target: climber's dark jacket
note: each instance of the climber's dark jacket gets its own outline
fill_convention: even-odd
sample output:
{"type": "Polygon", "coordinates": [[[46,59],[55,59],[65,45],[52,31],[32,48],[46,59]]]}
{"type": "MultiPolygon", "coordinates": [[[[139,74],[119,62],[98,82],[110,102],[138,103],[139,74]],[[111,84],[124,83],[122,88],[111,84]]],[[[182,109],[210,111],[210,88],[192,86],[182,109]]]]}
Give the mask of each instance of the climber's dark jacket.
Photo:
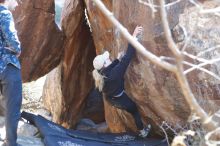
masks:
{"type": "Polygon", "coordinates": [[[131,60],[135,53],[135,50],[132,45],[129,44],[125,55],[122,58],[120,62],[118,59],[117,59],[112,62],[109,66],[101,70],[100,72],[104,77],[104,83],[103,92],[109,97],[115,96],[118,95],[124,91],[124,75],[129,64],[131,60]]]}

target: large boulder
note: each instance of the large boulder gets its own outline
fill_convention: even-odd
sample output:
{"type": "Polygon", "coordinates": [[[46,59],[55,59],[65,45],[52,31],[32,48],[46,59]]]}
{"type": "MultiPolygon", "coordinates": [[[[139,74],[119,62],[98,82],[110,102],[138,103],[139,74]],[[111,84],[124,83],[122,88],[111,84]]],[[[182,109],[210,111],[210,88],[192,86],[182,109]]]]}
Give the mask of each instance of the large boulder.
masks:
{"type": "MultiPolygon", "coordinates": [[[[163,121],[176,128],[177,128],[181,125],[185,125],[188,117],[190,114],[190,109],[183,95],[175,75],[153,64],[143,57],[137,52],[128,69],[125,78],[126,80],[125,84],[127,92],[131,98],[137,105],[141,113],[142,118],[146,124],[150,121],[157,125],[161,125],[163,121]]],[[[160,14],[158,8],[155,9],[156,11],[153,16],[151,8],[143,5],[136,1],[132,1],[122,0],[118,1],[108,0],[101,1],[106,5],[109,10],[113,12],[114,15],[131,33],[136,25],[143,25],[144,29],[144,35],[141,43],[151,52],[158,56],[164,56],[173,57],[172,53],[168,49],[167,44],[163,35],[163,31],[160,14]]],[[[101,53],[103,49],[111,52],[112,58],[115,58],[118,52],[126,49],[127,43],[119,32],[117,27],[112,26],[112,25],[95,5],[91,0],[85,0],[91,26],[94,41],[97,53],[101,53]]],[[[128,130],[135,130],[136,128],[130,115],[124,111],[119,110],[113,107],[107,102],[105,102],[105,117],[109,127],[112,132],[120,132],[128,130]]],[[[199,101],[208,101],[206,99],[216,99],[219,95],[219,88],[217,82],[205,82],[207,78],[197,78],[197,71],[193,74],[189,74],[190,83],[193,92],[199,101]],[[204,88],[200,88],[199,86],[195,86],[194,84],[204,86],[204,88]],[[198,83],[203,82],[203,85],[198,83]]],[[[167,8],[168,14],[168,18],[172,31],[179,23],[179,17],[185,7],[186,1],[182,1],[167,8]]],[[[210,109],[210,105],[206,102],[199,103],[204,104],[210,109]]],[[[202,46],[196,46],[201,44],[195,44],[194,49],[202,46]]],[[[202,72],[200,76],[206,76],[202,72]]],[[[201,43],[203,38],[199,37],[201,43]]],[[[195,32],[194,36],[198,37],[195,32]]],[[[158,0],[154,3],[158,4],[158,0]]],[[[203,33],[203,37],[207,37],[203,33]]]]}
{"type": "MultiPolygon", "coordinates": [[[[119,32],[118,28],[113,26],[97,8],[91,0],[84,0],[85,4],[80,0],[66,0],[62,18],[62,26],[66,39],[64,45],[65,52],[63,56],[58,83],[60,84],[59,89],[59,100],[58,113],[56,121],[66,127],[73,127],[76,123],[83,115],[83,111],[86,101],[86,97],[93,86],[91,73],[92,69],[92,61],[95,55],[95,51],[98,54],[106,50],[110,51],[112,60],[116,57],[118,52],[126,49],[127,45],[126,41],[119,32]],[[85,5],[87,10],[91,32],[86,24],[84,15],[85,5]]],[[[137,52],[129,67],[125,76],[125,84],[127,93],[137,105],[140,111],[144,123],[152,123],[153,127],[159,126],[164,121],[173,128],[177,128],[185,125],[190,114],[190,109],[183,95],[175,75],[165,70],[158,67],[139,54],[137,52]]],[[[156,12],[152,15],[152,9],[133,0],[129,1],[125,0],[116,1],[110,0],[101,1],[110,9],[118,20],[127,28],[131,33],[136,25],[143,25],[144,29],[144,34],[141,43],[150,51],[158,56],[164,56],[173,57],[167,46],[165,39],[160,16],[159,9],[155,8],[156,12]]],[[[214,112],[219,104],[215,101],[215,106],[210,107],[210,102],[214,105],[214,101],[219,97],[219,92],[218,82],[203,73],[193,72],[187,75],[193,92],[197,99],[204,109],[214,112]]],[[[107,101],[104,101],[105,113],[105,119],[111,132],[136,131],[134,121],[129,113],[111,106],[107,101]]],[[[185,7],[186,1],[181,1],[168,7],[168,18],[175,40],[179,41],[179,37],[183,39],[183,34],[175,32],[179,22],[179,18],[185,7]]],[[[203,32],[199,33],[195,32],[192,36],[194,38],[186,50],[192,53],[201,51],[203,44],[208,44],[209,41],[204,42],[202,41],[210,31],[213,25],[218,23],[217,19],[203,32]]],[[[193,13],[185,11],[181,23],[185,27],[187,22],[192,22],[187,18],[193,13]]],[[[217,27],[211,35],[216,39],[214,44],[219,41],[217,36],[220,32],[217,27]]],[[[218,75],[218,67],[214,65],[208,67],[218,75]]],[[[54,99],[48,101],[55,101],[54,93],[47,96],[54,99]]],[[[53,77],[48,83],[48,85],[53,84],[53,77]]],[[[209,47],[213,45],[212,41],[208,46],[209,47]]],[[[201,26],[206,27],[206,22],[201,26]]],[[[52,110],[52,114],[57,113],[52,110]]],[[[180,48],[183,44],[179,43],[180,48]]],[[[207,19],[201,19],[202,22],[207,19]]],[[[157,5],[159,1],[155,1],[157,5]]],[[[47,89],[50,90],[50,85],[47,89]]],[[[189,28],[189,32],[192,32],[189,28]]],[[[211,54],[212,57],[216,57],[211,54]]]]}
{"type": "Polygon", "coordinates": [[[49,72],[59,64],[61,57],[62,52],[63,54],[63,35],[61,31],[58,27],[55,22],[55,15],[54,0],[37,0],[39,1],[31,0],[21,0],[13,13],[15,19],[16,27],[18,31],[18,35],[22,45],[22,53],[20,59],[22,66],[22,76],[24,82],[35,80],[49,72]]]}
{"type": "Polygon", "coordinates": [[[82,0],[66,0],[64,6],[64,10],[62,16],[62,29],[64,32],[66,39],[64,45],[64,52],[61,69],[61,73],[62,78],[61,82],[62,90],[62,103],[60,121],[63,125],[67,127],[71,127],[75,125],[77,121],[81,116],[81,113],[84,106],[85,100],[87,96],[93,85],[93,81],[91,75],[92,69],[93,69],[92,65],[92,61],[95,55],[95,49],[93,41],[89,27],[86,23],[84,10],[85,10],[84,4],[82,0]]]}
{"type": "MultiPolygon", "coordinates": [[[[199,9],[195,7],[190,8],[185,10],[183,14],[180,17],[180,24],[185,28],[186,32],[191,39],[188,43],[186,49],[185,47],[185,52],[191,53],[197,57],[197,59],[203,59],[212,61],[218,59],[220,56],[219,44],[220,42],[220,25],[219,18],[213,13],[205,14],[201,14],[199,9]]],[[[204,109],[208,113],[212,114],[218,110],[220,106],[220,102],[219,98],[220,94],[219,90],[220,88],[220,81],[215,78],[214,76],[220,76],[220,71],[219,60],[209,64],[201,67],[207,70],[206,72],[197,69],[187,73],[188,80],[191,88],[194,94],[197,98],[197,100],[204,109]],[[213,76],[209,74],[208,75],[208,71],[213,73],[213,76]]],[[[208,9],[214,8],[219,6],[219,2],[209,1],[204,1],[204,6],[208,9]]],[[[194,60],[187,58],[187,62],[188,61],[194,64],[199,64],[203,61],[194,60]]],[[[190,68],[189,66],[186,66],[186,70],[190,68]]],[[[179,45],[182,46],[182,44],[179,45]]]]}
{"type": "Polygon", "coordinates": [[[43,91],[43,96],[42,94],[44,107],[52,113],[52,119],[54,122],[58,122],[60,117],[62,104],[62,99],[61,82],[61,67],[59,64],[59,66],[50,72],[47,76],[44,86],[43,91]]]}
{"type": "Polygon", "coordinates": [[[91,76],[92,68],[92,61],[95,55],[95,49],[89,27],[86,23],[84,9],[85,9],[83,1],[79,0],[66,0],[64,6],[62,14],[62,29],[65,36],[64,48],[64,52],[62,60],[59,71],[56,71],[49,76],[46,82],[45,88],[45,92],[47,92],[44,97],[46,105],[47,105],[53,116],[53,121],[61,124],[66,127],[74,127],[78,119],[82,117],[86,98],[93,85],[93,81],[91,76]],[[54,101],[58,101],[55,104],[54,101]]]}

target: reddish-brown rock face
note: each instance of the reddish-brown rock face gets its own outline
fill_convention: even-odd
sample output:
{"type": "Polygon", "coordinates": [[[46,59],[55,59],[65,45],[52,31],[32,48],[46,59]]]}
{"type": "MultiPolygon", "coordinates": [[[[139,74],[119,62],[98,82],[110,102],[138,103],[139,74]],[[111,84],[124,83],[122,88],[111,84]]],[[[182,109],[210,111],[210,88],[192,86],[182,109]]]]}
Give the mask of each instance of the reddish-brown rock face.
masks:
{"type": "Polygon", "coordinates": [[[20,58],[22,66],[22,76],[24,82],[35,80],[40,77],[44,75],[50,71],[59,64],[61,56],[63,52],[63,37],[62,33],[59,29],[55,23],[54,18],[55,20],[54,0],[37,0],[39,1],[31,0],[23,0],[16,9],[13,13],[15,19],[16,27],[18,31],[19,38],[22,44],[22,53],[20,58]]]}
{"type": "Polygon", "coordinates": [[[81,115],[82,110],[84,105],[85,99],[89,92],[93,84],[92,75],[91,77],[92,67],[92,61],[95,55],[95,50],[92,37],[88,26],[86,23],[84,11],[83,1],[79,0],[66,0],[64,6],[64,11],[62,15],[62,28],[66,37],[64,45],[64,54],[62,62],[61,70],[62,78],[62,93],[63,95],[62,100],[61,115],[59,123],[60,123],[67,127],[75,125],[76,121],[81,115]]]}
{"type": "MultiPolygon", "coordinates": [[[[184,98],[181,90],[174,74],[172,74],[154,65],[137,53],[136,56],[133,60],[125,76],[126,80],[125,84],[127,93],[129,94],[133,101],[135,101],[141,113],[142,119],[146,122],[152,120],[154,124],[160,125],[162,121],[165,121],[176,128],[180,125],[184,125],[190,113],[189,107],[184,98]],[[147,120],[147,116],[151,120],[147,120]]],[[[144,35],[141,43],[150,51],[158,56],[172,56],[172,55],[167,47],[165,39],[163,35],[161,35],[163,32],[159,10],[156,9],[157,12],[152,15],[152,10],[148,7],[142,5],[136,1],[128,1],[124,0],[116,1],[103,0],[103,2],[113,13],[118,20],[127,28],[129,32],[133,31],[135,25],[143,25],[144,29],[144,35]]],[[[92,31],[97,52],[99,53],[103,51],[103,48],[110,51],[113,59],[120,50],[125,50],[127,45],[117,29],[110,24],[103,15],[90,0],[85,0],[87,8],[89,14],[89,18],[93,32],[92,31]]],[[[219,104],[213,102],[218,100],[219,94],[219,87],[218,82],[213,81],[203,73],[193,72],[187,76],[193,92],[199,103],[201,103],[202,107],[208,111],[215,111],[219,104]],[[213,105],[211,108],[209,104],[213,105]]],[[[105,117],[111,131],[114,132],[119,132],[127,130],[132,130],[136,129],[133,121],[127,113],[110,106],[106,101],[105,103],[105,117]]],[[[179,17],[184,8],[185,2],[182,2],[170,7],[168,9],[168,18],[171,28],[174,28],[179,22],[179,17]]],[[[194,43],[198,39],[202,40],[208,38],[204,38],[204,33],[199,34],[195,32],[193,35],[192,45],[189,45],[187,50],[192,53],[194,52],[198,52],[202,49],[197,47],[202,44],[194,43]]],[[[214,70],[218,70],[218,67],[214,65],[210,69],[215,72],[214,70]]],[[[207,45],[204,41],[205,46],[211,47],[211,45],[216,44],[216,41],[207,45]]],[[[189,13],[187,13],[185,17],[186,24],[188,22],[187,18],[189,13]]],[[[193,33],[188,27],[188,33],[193,33]]],[[[195,15],[189,16],[194,18],[195,15]]],[[[209,26],[213,26],[211,23],[209,26]]]]}
{"type": "MultiPolygon", "coordinates": [[[[220,23],[217,17],[213,14],[199,14],[199,10],[194,7],[189,7],[191,8],[186,9],[184,13],[180,17],[180,24],[186,28],[188,34],[192,36],[191,40],[188,44],[188,46],[185,51],[197,56],[197,57],[209,60],[213,60],[219,57],[218,49],[210,51],[205,51],[218,45],[220,41],[219,39],[220,31],[220,23]]],[[[217,80],[212,76],[200,70],[195,70],[187,73],[188,80],[193,93],[197,98],[197,100],[204,109],[209,113],[213,113],[219,109],[220,105],[220,91],[219,80],[217,80]]],[[[219,76],[220,67],[219,66],[219,61],[212,64],[213,65],[207,65],[203,67],[213,73],[219,76]]],[[[219,6],[219,3],[214,1],[204,1],[204,6],[208,9],[214,8],[219,6]]],[[[202,62],[191,60],[192,63],[197,64],[202,62]]],[[[189,69],[189,66],[185,67],[189,69]]],[[[190,59],[187,58],[189,62],[190,59]]]]}
{"type": "MultiPolygon", "coordinates": [[[[146,122],[146,117],[150,118],[157,124],[165,120],[174,125],[177,123],[181,124],[186,120],[190,112],[179,87],[174,75],[171,74],[162,69],[157,67],[144,58],[140,54],[136,54],[136,56],[133,60],[126,74],[126,90],[132,99],[137,104],[143,118],[146,122]]],[[[152,11],[147,7],[138,3],[138,1],[128,1],[124,0],[116,1],[104,0],[103,2],[113,13],[120,22],[127,28],[131,33],[136,25],[143,25],[144,29],[144,35],[142,43],[147,49],[159,56],[162,55],[170,56],[170,53],[167,48],[164,41],[161,38],[162,31],[161,22],[159,11],[154,14],[154,19],[152,16],[152,11]],[[156,42],[159,38],[161,43],[156,42]]],[[[90,0],[85,0],[89,15],[89,19],[91,24],[95,45],[98,53],[103,51],[103,47],[111,52],[112,56],[116,56],[118,52],[126,49],[127,44],[120,34],[116,27],[112,27],[112,26],[90,0]]],[[[135,129],[134,122],[128,114],[109,105],[106,101],[105,104],[106,120],[112,132],[120,132],[129,129],[135,129]]],[[[182,3],[169,9],[169,20],[171,28],[177,24],[179,15],[184,6],[182,3]]]]}
{"type": "Polygon", "coordinates": [[[52,119],[54,122],[58,122],[60,118],[62,107],[62,99],[61,82],[61,65],[59,65],[59,66],[50,72],[47,76],[43,89],[43,101],[44,107],[52,113],[52,119]]]}
{"type": "MultiPolygon", "coordinates": [[[[53,95],[59,99],[57,105],[59,109],[51,112],[56,115],[55,121],[67,127],[73,127],[77,121],[83,114],[82,110],[84,106],[87,94],[93,85],[91,73],[92,69],[92,61],[95,56],[95,50],[98,54],[106,50],[111,51],[111,58],[114,59],[118,52],[126,49],[127,43],[123,38],[116,27],[113,26],[96,7],[91,0],[66,0],[62,18],[62,28],[66,37],[64,45],[64,53],[61,64],[60,78],[56,78],[50,77],[50,82],[45,85],[50,85],[54,80],[62,86],[55,86],[51,89],[57,88],[60,93],[56,94],[47,92],[49,96],[53,95]],[[86,26],[84,12],[86,6],[92,30],[93,39],[87,25],[86,26]]],[[[149,117],[153,124],[160,125],[162,121],[165,121],[174,127],[185,124],[190,112],[189,107],[183,96],[175,75],[160,68],[154,65],[137,53],[136,54],[130,65],[125,77],[126,82],[125,84],[127,92],[133,101],[135,101],[140,111],[143,120],[146,124],[149,117]]],[[[119,21],[132,33],[135,25],[143,25],[144,29],[144,35],[141,43],[150,51],[159,56],[172,56],[164,40],[163,32],[158,8],[153,18],[152,12],[149,8],[140,4],[135,0],[103,0],[104,4],[111,10],[119,21]]],[[[194,72],[187,76],[193,92],[195,96],[199,99],[206,109],[210,109],[203,101],[208,101],[202,99],[212,99],[214,101],[220,96],[218,82],[215,82],[206,77],[203,73],[194,72]]],[[[112,107],[108,102],[104,101],[105,109],[105,118],[111,132],[120,132],[129,130],[136,131],[135,125],[131,115],[124,111],[112,107]]],[[[179,16],[184,7],[184,0],[180,3],[168,9],[170,27],[173,28],[178,24],[179,16]]],[[[200,50],[195,51],[200,44],[192,44],[199,41],[193,40],[187,49],[189,51],[194,51],[198,53],[200,50]]],[[[193,37],[203,40],[204,32],[200,33],[193,33],[193,37]]],[[[204,24],[210,27],[205,32],[208,33],[211,28],[212,24],[208,25],[204,24]]],[[[219,71],[218,67],[211,67],[210,69],[219,71]]],[[[51,102],[56,101],[53,99],[47,101],[51,102]]],[[[220,22],[216,20],[213,24],[220,22]]],[[[214,43],[218,42],[216,38],[214,43]]],[[[47,105],[53,105],[48,102],[47,105]]]]}

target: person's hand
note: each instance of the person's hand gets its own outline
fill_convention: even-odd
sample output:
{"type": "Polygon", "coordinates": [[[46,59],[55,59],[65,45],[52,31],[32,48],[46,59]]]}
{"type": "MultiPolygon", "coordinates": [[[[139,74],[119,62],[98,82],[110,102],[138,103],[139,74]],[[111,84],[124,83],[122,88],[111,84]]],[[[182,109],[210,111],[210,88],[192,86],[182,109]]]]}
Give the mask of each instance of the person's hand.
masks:
{"type": "Polygon", "coordinates": [[[122,60],[120,59],[124,56],[125,52],[123,51],[121,52],[119,52],[117,56],[117,59],[120,60],[122,60]]]}
{"type": "Polygon", "coordinates": [[[139,34],[140,36],[143,31],[143,27],[141,26],[136,26],[136,27],[133,33],[133,37],[137,39],[137,37],[139,34]]]}

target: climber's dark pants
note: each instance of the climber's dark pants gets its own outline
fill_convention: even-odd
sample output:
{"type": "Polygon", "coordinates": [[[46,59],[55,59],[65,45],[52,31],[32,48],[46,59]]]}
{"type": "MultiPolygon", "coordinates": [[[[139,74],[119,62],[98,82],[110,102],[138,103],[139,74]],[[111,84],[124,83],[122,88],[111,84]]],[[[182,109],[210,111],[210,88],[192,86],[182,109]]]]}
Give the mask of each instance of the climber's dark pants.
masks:
{"type": "Polygon", "coordinates": [[[121,109],[125,110],[131,114],[132,114],[133,117],[135,121],[136,125],[138,129],[139,130],[143,129],[143,124],[141,118],[141,117],[137,108],[136,104],[130,99],[126,93],[123,93],[120,97],[116,97],[108,98],[107,96],[107,101],[114,106],[120,109],[121,109]]]}
{"type": "Polygon", "coordinates": [[[22,102],[22,86],[21,73],[20,69],[17,68],[11,64],[8,64],[6,69],[1,73],[0,74],[0,78],[1,88],[2,94],[6,101],[6,108],[5,113],[6,121],[5,119],[6,127],[6,145],[9,146],[17,146],[16,142],[17,138],[17,129],[18,123],[20,116],[20,110],[22,102]]]}

